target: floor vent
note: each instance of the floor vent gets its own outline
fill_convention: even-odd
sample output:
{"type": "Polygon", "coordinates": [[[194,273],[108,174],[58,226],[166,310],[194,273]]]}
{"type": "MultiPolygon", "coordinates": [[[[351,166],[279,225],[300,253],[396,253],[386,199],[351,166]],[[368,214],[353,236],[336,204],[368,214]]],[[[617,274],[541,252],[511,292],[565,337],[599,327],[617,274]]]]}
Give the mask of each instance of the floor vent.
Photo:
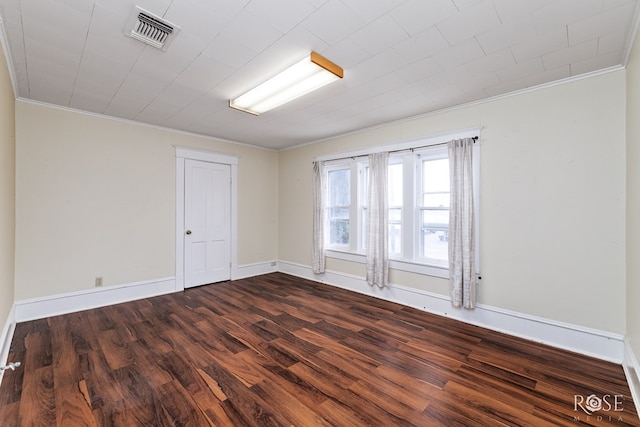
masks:
{"type": "Polygon", "coordinates": [[[180,28],[169,22],[137,6],[136,5],[127,23],[125,30],[125,34],[161,50],[166,50],[169,44],[180,30],[180,28]]]}

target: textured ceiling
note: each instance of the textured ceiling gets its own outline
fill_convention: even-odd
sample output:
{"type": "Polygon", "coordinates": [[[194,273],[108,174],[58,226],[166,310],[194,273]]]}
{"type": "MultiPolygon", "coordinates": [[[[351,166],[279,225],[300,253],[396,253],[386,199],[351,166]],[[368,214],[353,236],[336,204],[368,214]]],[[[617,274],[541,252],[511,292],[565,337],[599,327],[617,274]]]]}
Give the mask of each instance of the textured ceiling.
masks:
{"type": "Polygon", "coordinates": [[[424,113],[612,67],[624,66],[638,17],[639,0],[137,0],[0,0],[0,10],[18,97],[274,149],[285,148],[424,113]],[[228,101],[303,56],[313,49],[345,69],[345,78],[318,91],[257,117],[228,108],[228,101]],[[125,36],[123,30],[135,4],[180,26],[180,32],[164,52],[125,36]]]}

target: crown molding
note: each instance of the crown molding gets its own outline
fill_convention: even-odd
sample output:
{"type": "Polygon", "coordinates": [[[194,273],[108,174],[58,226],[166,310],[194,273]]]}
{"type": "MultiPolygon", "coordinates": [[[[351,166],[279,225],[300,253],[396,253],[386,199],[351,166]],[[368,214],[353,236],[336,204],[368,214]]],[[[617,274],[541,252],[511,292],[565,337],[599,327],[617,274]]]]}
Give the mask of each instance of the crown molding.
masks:
{"type": "Polygon", "coordinates": [[[277,150],[260,146],[202,134],[146,123],[134,120],[117,117],[99,113],[91,112],[70,107],[53,104],[21,97],[17,97],[16,101],[59,110],[67,112],[75,113],[92,117],[110,120],[127,124],[140,126],[149,128],[178,134],[188,136],[196,137],[216,142],[220,142],[264,151],[277,152],[277,150]]]}
{"type": "Polygon", "coordinates": [[[618,71],[625,70],[626,66],[621,65],[614,66],[578,75],[517,90],[510,92],[440,109],[388,122],[382,123],[329,137],[277,150],[280,151],[285,151],[325,142],[344,137],[358,135],[368,132],[396,125],[439,115],[453,111],[493,102],[502,99],[516,96],[578,81],[618,71]]]}
{"type": "Polygon", "coordinates": [[[4,22],[0,16],[0,43],[2,46],[3,52],[14,94],[14,97],[17,101],[18,88],[17,83],[17,79],[15,73],[15,69],[5,28],[4,22]]]}
{"type": "Polygon", "coordinates": [[[640,26],[640,2],[637,2],[636,5],[632,22],[630,31],[628,35],[627,39],[625,43],[625,47],[623,51],[622,66],[626,68],[632,52],[637,34],[640,26]]]}

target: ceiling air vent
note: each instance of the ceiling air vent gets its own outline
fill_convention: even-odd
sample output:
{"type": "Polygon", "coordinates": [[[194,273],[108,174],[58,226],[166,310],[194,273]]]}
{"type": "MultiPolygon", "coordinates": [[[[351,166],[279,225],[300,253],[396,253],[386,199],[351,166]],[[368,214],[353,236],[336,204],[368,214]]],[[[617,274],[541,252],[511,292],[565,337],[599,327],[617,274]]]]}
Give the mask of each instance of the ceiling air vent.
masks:
{"type": "Polygon", "coordinates": [[[125,35],[129,36],[148,44],[156,48],[164,51],[176,35],[180,28],[169,22],[137,6],[135,6],[125,28],[125,35]]]}

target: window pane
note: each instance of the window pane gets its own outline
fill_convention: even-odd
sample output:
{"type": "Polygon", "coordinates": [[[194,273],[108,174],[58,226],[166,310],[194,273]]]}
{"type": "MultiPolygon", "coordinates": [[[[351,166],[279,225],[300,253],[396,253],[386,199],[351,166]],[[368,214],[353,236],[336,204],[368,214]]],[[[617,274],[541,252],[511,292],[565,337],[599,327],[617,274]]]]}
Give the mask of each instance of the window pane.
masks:
{"type": "Polygon", "coordinates": [[[402,255],[402,219],[403,193],[403,163],[389,164],[388,171],[388,203],[390,207],[388,215],[389,219],[388,230],[388,243],[389,255],[398,257],[402,255]]]}
{"type": "Polygon", "coordinates": [[[390,255],[401,255],[402,252],[401,247],[401,224],[389,223],[388,240],[388,249],[390,255]]]}
{"type": "Polygon", "coordinates": [[[329,171],[328,176],[328,183],[329,195],[328,206],[350,206],[350,172],[349,168],[344,170],[339,170],[329,171]]]}
{"type": "Polygon", "coordinates": [[[328,173],[328,189],[327,212],[327,219],[329,238],[329,245],[349,245],[350,217],[350,169],[342,169],[340,170],[330,170],[328,173]]]}
{"type": "Polygon", "coordinates": [[[349,208],[328,208],[329,234],[329,243],[334,244],[341,245],[349,243],[349,208]]]}
{"type": "Polygon", "coordinates": [[[330,208],[329,210],[328,208],[329,214],[329,218],[333,220],[333,219],[337,219],[348,220],[349,218],[349,208],[330,208]]]}
{"type": "Polygon", "coordinates": [[[402,208],[393,208],[389,209],[388,240],[389,254],[398,256],[402,254],[402,225],[401,221],[402,215],[402,208]]]}
{"type": "Polygon", "coordinates": [[[362,210],[361,223],[361,248],[362,250],[366,249],[367,245],[367,209],[365,206],[362,210]]]}
{"type": "Polygon", "coordinates": [[[443,159],[433,160],[427,160],[423,161],[423,193],[449,192],[450,185],[449,168],[449,162],[447,158],[443,159]]]}
{"type": "Polygon", "coordinates": [[[421,257],[444,261],[448,261],[448,246],[449,214],[449,210],[428,210],[424,209],[420,211],[421,217],[421,230],[420,253],[421,257]]]}
{"type": "Polygon", "coordinates": [[[423,195],[423,200],[422,202],[424,207],[443,207],[450,208],[450,193],[428,193],[423,195]]]}
{"type": "Polygon", "coordinates": [[[403,206],[403,180],[402,163],[398,164],[393,164],[389,165],[388,170],[388,200],[389,206],[403,206]]]}
{"type": "Polygon", "coordinates": [[[362,196],[361,205],[363,206],[367,206],[368,202],[369,178],[369,167],[365,166],[363,170],[362,187],[362,192],[361,190],[362,196]]]}
{"type": "Polygon", "coordinates": [[[330,231],[330,244],[340,245],[344,245],[349,244],[349,220],[330,219],[329,221],[330,231]]]}

